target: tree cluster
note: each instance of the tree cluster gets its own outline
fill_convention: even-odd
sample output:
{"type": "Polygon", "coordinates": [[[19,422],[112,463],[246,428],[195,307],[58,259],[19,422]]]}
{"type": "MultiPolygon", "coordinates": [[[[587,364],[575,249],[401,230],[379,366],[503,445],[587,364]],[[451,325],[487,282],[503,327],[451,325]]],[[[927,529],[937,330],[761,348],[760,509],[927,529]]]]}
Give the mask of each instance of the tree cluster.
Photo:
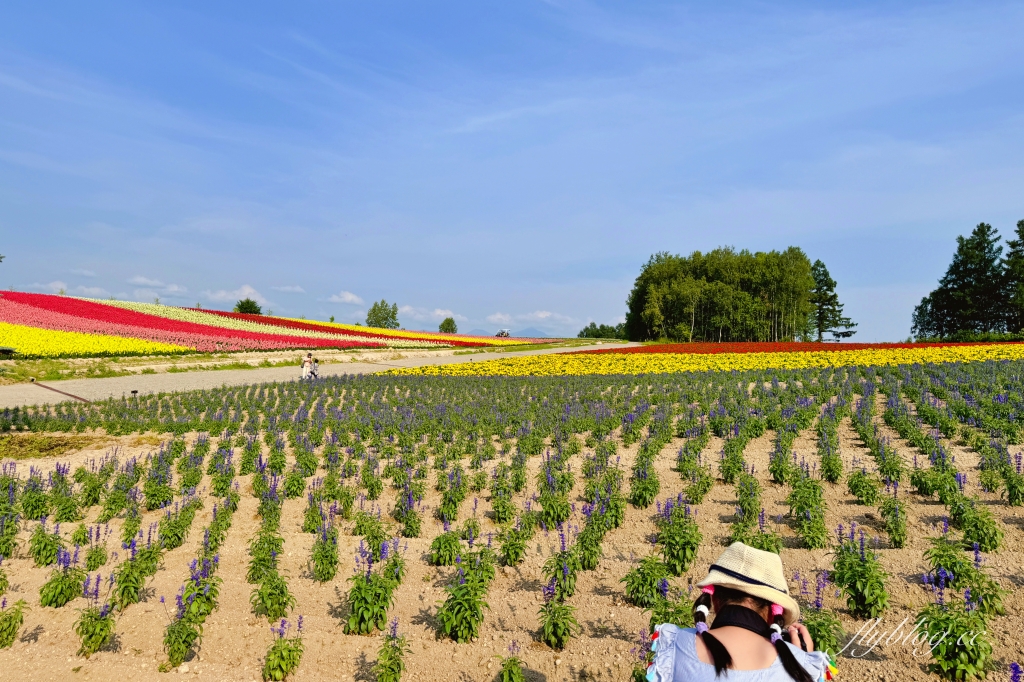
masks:
{"type": "Polygon", "coordinates": [[[624,322],[614,325],[598,324],[591,322],[578,333],[578,338],[609,339],[626,339],[626,328],[624,322]]]}
{"type": "Polygon", "coordinates": [[[625,330],[629,340],[640,341],[659,339],[679,341],[780,341],[818,337],[827,332],[842,339],[852,334],[854,323],[844,316],[834,289],[835,285],[823,263],[817,261],[813,266],[801,248],[790,247],[783,251],[758,252],[722,247],[706,253],[696,251],[685,257],[664,252],[653,255],[643,267],[628,298],[625,330]]]}
{"type": "Polygon", "coordinates": [[[998,231],[989,224],[979,223],[968,237],[958,236],[956,252],[937,288],[924,297],[913,313],[912,332],[916,338],[957,339],[969,340],[996,333],[1019,334],[1024,331],[1024,219],[1016,224],[1015,239],[1007,240],[1005,256],[998,231]]]}
{"type": "MultiPolygon", "coordinates": [[[[246,298],[237,301],[232,312],[239,313],[261,315],[262,311],[261,307],[258,302],[250,298],[246,298]]],[[[157,303],[160,303],[157,298],[157,303]]]]}

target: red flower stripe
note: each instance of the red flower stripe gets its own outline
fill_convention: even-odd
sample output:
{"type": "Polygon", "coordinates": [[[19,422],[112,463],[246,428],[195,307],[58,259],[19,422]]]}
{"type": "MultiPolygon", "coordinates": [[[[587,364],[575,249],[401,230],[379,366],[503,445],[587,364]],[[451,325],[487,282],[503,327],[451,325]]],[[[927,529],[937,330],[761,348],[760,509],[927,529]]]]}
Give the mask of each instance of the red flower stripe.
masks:
{"type": "Polygon", "coordinates": [[[396,334],[383,335],[369,331],[361,331],[348,328],[344,329],[317,324],[285,319],[276,317],[203,309],[192,309],[191,310],[268,325],[349,336],[356,336],[387,340],[387,339],[404,340],[434,344],[467,347],[478,347],[490,345],[484,342],[470,341],[461,341],[445,339],[434,339],[427,336],[396,334]]]}
{"type": "Polygon", "coordinates": [[[871,343],[783,342],[724,342],[720,343],[695,342],[691,343],[661,344],[580,351],[576,354],[639,354],[662,353],[693,354],[748,353],[820,352],[849,351],[872,349],[899,349],[973,345],[969,343],[957,342],[931,343],[871,343]]]}
{"type": "MultiPolygon", "coordinates": [[[[78,326],[85,325],[86,321],[115,325],[126,330],[135,330],[130,333],[132,337],[163,341],[200,348],[200,344],[207,348],[211,344],[220,344],[235,350],[252,349],[315,348],[385,348],[383,343],[361,342],[250,332],[173,320],[117,307],[68,297],[18,292],[3,292],[0,297],[9,302],[29,306],[38,310],[61,315],[66,323],[68,317],[79,318],[78,326]],[[176,335],[176,341],[167,341],[167,337],[157,339],[150,336],[155,332],[176,335]]],[[[73,331],[82,331],[68,327],[51,327],[34,322],[27,322],[32,326],[73,331]]]]}

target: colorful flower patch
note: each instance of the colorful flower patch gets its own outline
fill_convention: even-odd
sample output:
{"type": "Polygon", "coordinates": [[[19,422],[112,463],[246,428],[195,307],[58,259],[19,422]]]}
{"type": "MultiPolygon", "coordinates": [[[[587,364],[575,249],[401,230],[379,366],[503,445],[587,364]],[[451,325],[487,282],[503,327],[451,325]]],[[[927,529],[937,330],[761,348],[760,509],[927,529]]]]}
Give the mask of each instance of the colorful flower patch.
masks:
{"type": "Polygon", "coordinates": [[[0,322],[0,347],[14,348],[19,355],[32,358],[49,358],[148,355],[188,352],[189,348],[182,346],[139,339],[99,334],[58,331],[0,322]]]}
{"type": "Polygon", "coordinates": [[[725,342],[721,343],[695,342],[694,343],[652,344],[637,346],[616,347],[576,352],[591,354],[607,354],[611,353],[628,354],[668,353],[687,354],[760,353],[811,352],[828,352],[866,350],[893,350],[917,348],[929,348],[949,346],[972,345],[976,344],[952,342],[942,343],[874,343],[782,342],[725,342]]]}
{"type": "Polygon", "coordinates": [[[997,344],[928,345],[924,347],[896,348],[884,347],[855,350],[725,353],[573,353],[515,357],[458,364],[451,364],[392,370],[392,374],[496,376],[559,376],[599,374],[622,375],[744,370],[785,369],[855,366],[875,366],[1024,359],[1024,344],[1001,343],[997,344]]]}

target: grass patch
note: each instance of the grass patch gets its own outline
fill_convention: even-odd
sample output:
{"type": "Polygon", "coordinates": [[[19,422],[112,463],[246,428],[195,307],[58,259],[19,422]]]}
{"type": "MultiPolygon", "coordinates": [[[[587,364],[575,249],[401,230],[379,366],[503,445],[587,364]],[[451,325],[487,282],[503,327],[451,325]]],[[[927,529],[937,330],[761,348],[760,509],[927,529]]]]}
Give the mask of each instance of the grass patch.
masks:
{"type": "Polygon", "coordinates": [[[93,436],[78,436],[48,435],[29,433],[27,434],[12,434],[0,435],[0,458],[8,458],[18,460],[51,457],[60,457],[70,452],[80,450],[99,441],[105,439],[93,436]]]}

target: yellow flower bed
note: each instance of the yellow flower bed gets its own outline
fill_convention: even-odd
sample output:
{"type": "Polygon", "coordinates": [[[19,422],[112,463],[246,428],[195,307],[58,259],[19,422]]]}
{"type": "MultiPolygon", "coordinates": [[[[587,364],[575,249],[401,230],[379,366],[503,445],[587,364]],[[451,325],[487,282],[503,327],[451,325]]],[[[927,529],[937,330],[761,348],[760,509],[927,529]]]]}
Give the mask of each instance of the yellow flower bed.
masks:
{"type": "MultiPolygon", "coordinates": [[[[397,330],[314,320],[300,320],[306,323],[350,331],[367,332],[384,337],[400,337],[413,338],[435,343],[445,343],[453,341],[470,341],[491,346],[511,346],[527,344],[537,342],[537,339],[529,339],[506,337],[487,337],[404,330],[397,330]]],[[[557,341],[560,339],[546,339],[546,341],[557,341]]]]}
{"type": "Polygon", "coordinates": [[[0,322],[0,347],[12,347],[19,354],[26,357],[49,358],[96,356],[144,355],[188,352],[192,349],[181,346],[144,340],[107,335],[49,330],[0,322]]]}
{"type": "Polygon", "coordinates": [[[834,351],[758,353],[684,354],[657,353],[643,354],[556,354],[514,357],[486,361],[428,366],[390,370],[390,374],[416,375],[479,376],[561,376],[597,374],[632,374],[808,368],[966,362],[1024,359],[1024,344],[979,344],[975,345],[924,348],[878,349],[834,351]]]}

